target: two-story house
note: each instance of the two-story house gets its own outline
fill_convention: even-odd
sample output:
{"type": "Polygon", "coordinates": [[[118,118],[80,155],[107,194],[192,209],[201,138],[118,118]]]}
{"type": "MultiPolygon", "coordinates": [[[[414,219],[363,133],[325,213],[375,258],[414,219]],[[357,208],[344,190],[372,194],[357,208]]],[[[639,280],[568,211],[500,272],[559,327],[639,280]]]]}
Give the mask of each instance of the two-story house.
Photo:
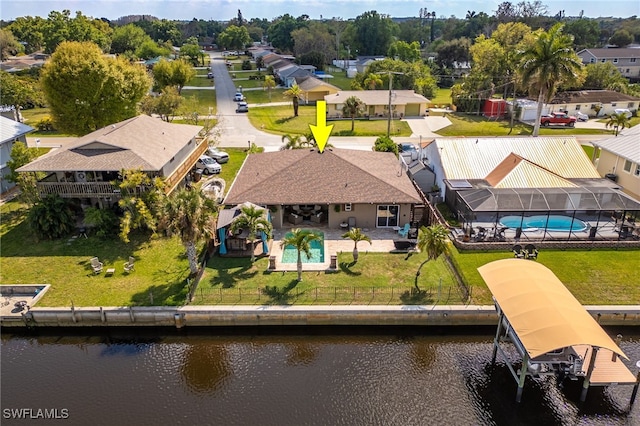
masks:
{"type": "Polygon", "coordinates": [[[616,66],[623,76],[628,78],[632,81],[636,81],[640,80],[640,49],[634,48],[587,48],[576,53],[581,59],[584,64],[604,63],[609,62],[616,66]]]}
{"type": "Polygon", "coordinates": [[[0,193],[3,193],[11,189],[15,186],[15,183],[8,181],[6,177],[11,173],[8,163],[11,159],[11,153],[13,146],[16,142],[23,142],[26,146],[26,135],[30,132],[34,130],[32,127],[11,119],[1,116],[0,117],[0,167],[1,171],[0,180],[0,193]]]}
{"type": "Polygon", "coordinates": [[[114,184],[123,170],[140,170],[152,176],[164,178],[166,193],[170,193],[183,181],[198,159],[208,148],[207,139],[200,136],[201,126],[169,123],[146,115],[141,115],[105,127],[79,138],[67,146],[50,152],[17,170],[19,172],[45,172],[47,176],[37,183],[37,188],[40,195],[57,194],[64,198],[76,198],[95,205],[109,206],[120,198],[120,193],[114,184]]]}

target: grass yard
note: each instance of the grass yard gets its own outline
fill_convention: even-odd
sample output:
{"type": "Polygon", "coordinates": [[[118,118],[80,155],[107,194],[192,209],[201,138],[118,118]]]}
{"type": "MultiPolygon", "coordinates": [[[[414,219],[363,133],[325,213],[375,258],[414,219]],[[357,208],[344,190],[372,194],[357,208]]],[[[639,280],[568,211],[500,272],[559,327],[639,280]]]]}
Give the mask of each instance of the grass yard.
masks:
{"type": "Polygon", "coordinates": [[[438,107],[448,106],[452,103],[451,94],[451,88],[438,88],[436,92],[434,97],[430,99],[430,103],[434,105],[438,105],[438,107]]]}
{"type": "MultiPolygon", "coordinates": [[[[533,131],[533,127],[519,122],[514,123],[513,131],[509,134],[510,128],[510,120],[489,120],[482,116],[470,115],[459,113],[451,113],[446,115],[452,123],[452,125],[439,130],[438,133],[442,136],[511,136],[531,135],[533,131]]],[[[545,128],[541,127],[539,132],[540,136],[561,136],[591,134],[610,134],[610,131],[594,129],[585,129],[558,127],[559,128],[545,128]]]]}
{"type": "Polygon", "coordinates": [[[226,184],[225,191],[228,192],[234,179],[243,163],[247,155],[246,149],[240,148],[225,148],[222,144],[220,148],[229,154],[229,161],[221,165],[222,169],[218,177],[224,179],[226,184]]]}
{"type": "Polygon", "coordinates": [[[196,87],[214,87],[214,79],[210,79],[206,77],[206,73],[203,75],[198,75],[189,80],[185,86],[196,87]]]}
{"type": "MultiPolygon", "coordinates": [[[[253,126],[257,128],[261,128],[265,131],[277,134],[303,134],[309,132],[309,124],[316,124],[316,106],[303,106],[301,105],[299,109],[299,117],[293,117],[293,106],[280,106],[252,108],[249,112],[249,118],[253,126]]],[[[355,120],[354,136],[377,136],[386,135],[387,124],[387,120],[355,120]]],[[[407,123],[395,119],[392,123],[392,129],[391,134],[394,136],[411,136],[411,131],[407,123]]],[[[338,136],[351,131],[351,120],[342,120],[338,121],[331,121],[326,124],[335,124],[331,135],[338,136]]]]}
{"type": "MultiPolygon", "coordinates": [[[[270,100],[268,91],[263,89],[257,90],[251,90],[243,91],[244,96],[245,96],[248,103],[253,104],[265,104],[273,102],[287,102],[291,103],[292,101],[288,99],[283,96],[285,89],[275,89],[275,88],[271,90],[271,100],[270,100]]],[[[290,107],[292,112],[292,105],[291,107],[290,107]]]]}
{"type": "Polygon", "coordinates": [[[209,108],[211,108],[214,115],[217,109],[216,92],[215,90],[191,90],[183,89],[181,95],[185,98],[185,102],[191,103],[199,114],[205,115],[209,114],[209,108]]]}

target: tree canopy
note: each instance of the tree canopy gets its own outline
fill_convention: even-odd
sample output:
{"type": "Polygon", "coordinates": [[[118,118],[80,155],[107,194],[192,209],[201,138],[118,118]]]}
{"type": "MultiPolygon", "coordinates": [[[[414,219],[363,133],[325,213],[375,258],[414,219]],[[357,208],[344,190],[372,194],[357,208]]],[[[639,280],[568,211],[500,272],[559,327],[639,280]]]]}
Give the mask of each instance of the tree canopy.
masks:
{"type": "Polygon", "coordinates": [[[113,123],[121,121],[136,115],[137,104],[150,87],[150,81],[143,67],[133,65],[122,59],[112,59],[104,57],[99,47],[90,42],[63,42],[42,69],[41,83],[57,129],[70,134],[83,135],[113,123]]]}
{"type": "Polygon", "coordinates": [[[240,26],[231,25],[224,30],[218,37],[217,41],[219,46],[229,49],[243,50],[247,44],[251,42],[251,38],[248,31],[246,27],[240,26]]]}
{"type": "Polygon", "coordinates": [[[386,15],[382,15],[375,11],[368,11],[358,16],[352,24],[346,30],[348,38],[352,44],[351,48],[352,52],[357,50],[359,55],[385,55],[388,51],[390,46],[397,31],[397,25],[386,15]]]}
{"type": "Polygon", "coordinates": [[[192,78],[194,77],[195,73],[191,65],[184,61],[180,60],[170,61],[162,59],[153,67],[154,86],[154,90],[160,91],[169,86],[175,87],[178,91],[180,93],[185,84],[192,78]]]}

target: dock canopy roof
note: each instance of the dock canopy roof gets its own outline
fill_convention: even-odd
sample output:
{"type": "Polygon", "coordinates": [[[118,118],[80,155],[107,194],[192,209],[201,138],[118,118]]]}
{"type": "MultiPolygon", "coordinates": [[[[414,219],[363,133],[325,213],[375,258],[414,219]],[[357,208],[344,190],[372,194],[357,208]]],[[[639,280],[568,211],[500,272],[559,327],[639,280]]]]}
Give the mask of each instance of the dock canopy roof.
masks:
{"type": "Polygon", "coordinates": [[[628,359],[624,353],[567,289],[552,271],[537,262],[519,259],[504,259],[488,263],[477,269],[492,293],[499,307],[503,312],[531,358],[534,359],[551,351],[575,345],[587,345],[607,349],[623,357],[628,359]]]}

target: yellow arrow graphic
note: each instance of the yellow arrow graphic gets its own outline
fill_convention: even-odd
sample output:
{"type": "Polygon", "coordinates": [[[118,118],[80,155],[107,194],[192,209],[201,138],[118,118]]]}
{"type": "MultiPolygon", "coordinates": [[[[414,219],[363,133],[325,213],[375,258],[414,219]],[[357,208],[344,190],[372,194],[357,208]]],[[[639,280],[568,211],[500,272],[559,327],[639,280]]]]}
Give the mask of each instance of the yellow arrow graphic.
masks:
{"type": "Polygon", "coordinates": [[[319,152],[322,153],[328,141],[330,135],[333,128],[333,125],[326,126],[326,101],[317,101],[317,111],[316,109],[317,117],[317,124],[315,125],[310,124],[309,126],[312,133],[316,142],[319,152]]]}

